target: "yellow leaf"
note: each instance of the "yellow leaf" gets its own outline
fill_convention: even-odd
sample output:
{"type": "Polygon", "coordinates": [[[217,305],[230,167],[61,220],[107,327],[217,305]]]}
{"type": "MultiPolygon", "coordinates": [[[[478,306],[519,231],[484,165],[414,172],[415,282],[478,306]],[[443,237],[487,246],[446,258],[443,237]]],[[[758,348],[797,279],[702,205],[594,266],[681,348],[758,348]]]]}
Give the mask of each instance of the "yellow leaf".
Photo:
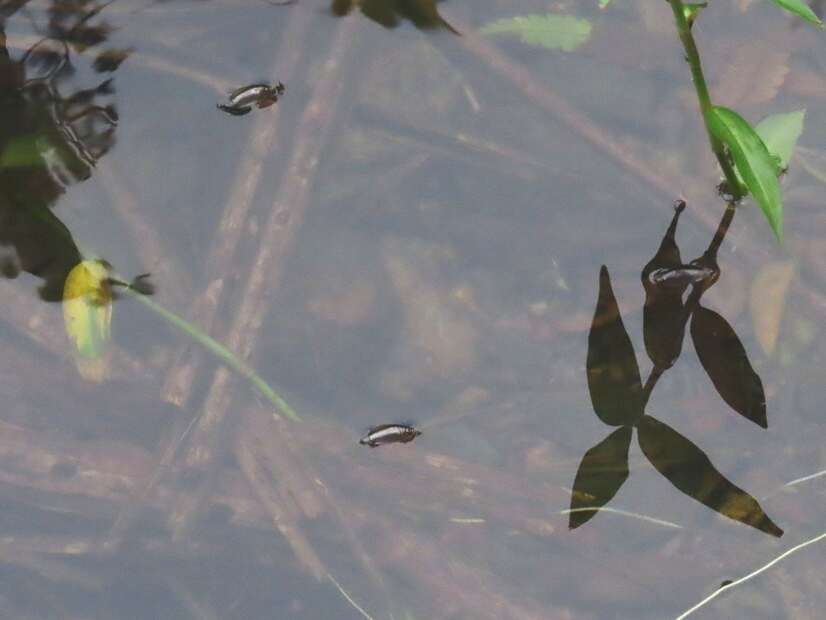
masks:
{"type": "Polygon", "coordinates": [[[778,261],[765,266],[759,271],[752,284],[750,300],[750,307],[755,335],[762,349],[767,355],[771,355],[775,350],[786,304],[786,297],[789,286],[794,276],[795,268],[793,261],[778,261]]]}
{"type": "Polygon", "coordinates": [[[64,286],[63,309],[66,332],[75,347],[75,359],[78,370],[85,379],[100,382],[105,378],[108,365],[108,343],[111,337],[112,295],[109,280],[111,267],[107,262],[100,259],[84,260],[74,267],[67,276],[64,286]]]}

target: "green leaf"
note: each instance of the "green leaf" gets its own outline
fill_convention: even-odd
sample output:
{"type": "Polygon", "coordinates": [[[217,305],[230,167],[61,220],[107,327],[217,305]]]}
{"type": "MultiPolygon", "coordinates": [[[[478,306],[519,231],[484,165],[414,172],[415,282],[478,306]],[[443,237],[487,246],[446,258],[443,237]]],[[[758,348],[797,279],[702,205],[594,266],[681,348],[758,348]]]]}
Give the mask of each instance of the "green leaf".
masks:
{"type": "Polygon", "coordinates": [[[778,158],[781,169],[785,169],[791,159],[797,142],[803,131],[806,109],[789,113],[771,115],[762,120],[755,128],[756,132],[766,146],[770,153],[778,158]]]}
{"type": "Polygon", "coordinates": [[[39,137],[36,135],[23,135],[10,140],[0,156],[0,169],[28,167],[39,167],[45,165],[40,154],[39,143],[39,137]]]}
{"type": "Polygon", "coordinates": [[[714,137],[721,141],[730,151],[737,170],[749,191],[763,211],[778,240],[782,240],[783,232],[783,206],[777,174],[779,166],[761,139],[748,122],[731,109],[716,106],[711,109],[708,118],[709,129],[714,137]]]}
{"type": "Polygon", "coordinates": [[[564,51],[572,51],[587,41],[590,37],[592,26],[587,20],[568,16],[552,14],[540,15],[533,14],[497,20],[481,28],[479,32],[483,34],[515,34],[520,36],[522,41],[530,45],[542,46],[549,49],[560,49],[564,51]]]}
{"type": "Polygon", "coordinates": [[[606,8],[611,4],[612,0],[599,0],[598,4],[600,9],[604,9],[606,8]]]}
{"type": "Polygon", "coordinates": [[[80,261],[69,273],[64,284],[63,310],[66,332],[75,346],[75,358],[78,369],[82,376],[88,380],[99,382],[104,379],[107,368],[106,354],[111,334],[112,306],[112,294],[109,281],[111,269],[107,262],[98,259],[80,261]]]}
{"type": "Polygon", "coordinates": [[[788,11],[822,28],[824,24],[811,9],[810,7],[801,0],[772,0],[775,4],[788,11]]]}

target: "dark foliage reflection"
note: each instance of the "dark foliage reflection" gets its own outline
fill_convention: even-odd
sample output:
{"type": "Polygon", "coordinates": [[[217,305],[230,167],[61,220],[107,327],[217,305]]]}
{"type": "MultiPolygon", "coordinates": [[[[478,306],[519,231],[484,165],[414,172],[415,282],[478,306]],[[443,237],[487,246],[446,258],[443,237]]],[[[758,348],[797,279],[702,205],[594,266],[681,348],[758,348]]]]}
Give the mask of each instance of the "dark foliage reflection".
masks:
{"type": "MultiPolygon", "coordinates": [[[[27,3],[5,3],[0,9],[0,262],[4,277],[14,277],[22,270],[43,279],[39,294],[46,301],[60,301],[66,275],[82,259],[70,232],[51,210],[66,188],[89,178],[97,161],[113,147],[118,114],[111,101],[114,91],[113,79],[107,78],[90,87],[80,88],[72,86],[75,56],[104,42],[111,27],[97,15],[107,5],[82,1],[51,3],[43,37],[18,56],[8,49],[5,33],[7,20],[27,3]]],[[[98,52],[92,66],[99,72],[113,72],[128,54],[122,51],[109,49],[98,52]]]]}
{"type": "Polygon", "coordinates": [[[646,296],[643,316],[645,349],[654,367],[643,387],[633,346],[624,326],[606,267],[600,269],[598,300],[590,332],[586,365],[590,395],[595,413],[605,424],[620,427],[586,453],[581,462],[574,482],[569,527],[573,529],[587,522],[616,494],[629,475],[628,452],[635,427],[642,452],[653,466],[681,492],[723,515],[774,536],[780,536],[784,533],[765,513],[755,498],[735,485],[717,470],[703,451],[668,425],[645,413],[646,404],[660,376],[674,365],[680,354],[687,324],[691,320],[691,336],[700,361],[720,396],[734,411],[763,428],[767,428],[765,396],[760,378],[754,371],[739,337],[725,319],[717,313],[700,305],[701,296],[718,281],[720,272],[716,257],[734,213],[733,207],[728,208],[707,251],[696,260],[683,264],[675,238],[676,228],[685,203],[678,201],[672,221],[655,255],[642,271],[641,277],[646,296]]]}
{"type": "Polygon", "coordinates": [[[347,16],[355,7],[371,20],[387,28],[396,28],[402,20],[410,21],[416,28],[425,29],[445,28],[458,35],[457,31],[440,16],[436,6],[437,0],[332,0],[331,11],[336,16],[347,16]]]}

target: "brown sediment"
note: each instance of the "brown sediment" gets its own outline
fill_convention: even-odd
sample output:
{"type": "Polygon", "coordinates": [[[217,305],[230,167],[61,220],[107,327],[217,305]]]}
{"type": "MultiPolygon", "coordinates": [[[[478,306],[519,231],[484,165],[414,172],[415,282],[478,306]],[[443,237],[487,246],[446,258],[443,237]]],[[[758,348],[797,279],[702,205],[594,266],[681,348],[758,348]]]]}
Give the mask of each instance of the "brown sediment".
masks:
{"type": "Polygon", "coordinates": [[[111,551],[115,550],[120,546],[129,527],[135,520],[140,512],[144,508],[149,496],[164,475],[170,470],[179,445],[185,438],[194,423],[194,419],[187,423],[184,419],[179,419],[167,428],[161,443],[159,452],[160,456],[152,469],[151,477],[144,483],[120,509],[107,535],[100,544],[104,548],[111,551]]]}
{"type": "Polygon", "coordinates": [[[374,561],[355,534],[346,513],[340,509],[335,493],[324,485],[315,468],[302,457],[302,447],[295,423],[285,420],[274,422],[271,414],[263,409],[255,407],[246,410],[243,426],[236,439],[235,454],[250,485],[269,514],[276,529],[284,536],[302,566],[318,580],[331,574],[301,527],[301,520],[318,518],[325,513],[336,526],[336,531],[343,535],[353,555],[360,564],[376,592],[383,595],[391,609],[383,578],[374,561]]]}
{"type": "MultiPolygon", "coordinates": [[[[26,489],[46,495],[49,506],[66,514],[76,514],[91,519],[110,519],[116,514],[121,503],[130,497],[154,471],[155,460],[147,451],[124,442],[104,440],[86,441],[72,439],[0,422],[0,483],[17,490],[26,489]]],[[[210,499],[210,504],[229,507],[233,512],[233,523],[261,526],[270,520],[251,493],[247,484],[237,471],[228,470],[219,473],[216,491],[210,499]]],[[[185,493],[161,482],[146,499],[145,506],[158,512],[171,502],[179,501],[185,493]]],[[[96,540],[64,546],[63,553],[111,550],[96,540]]],[[[34,498],[29,503],[38,504],[34,498]]]]}
{"type": "Polygon", "coordinates": [[[50,582],[70,585],[74,588],[96,591],[102,591],[105,585],[103,577],[92,573],[79,567],[73,566],[58,559],[48,557],[41,552],[33,551],[25,544],[15,544],[13,536],[11,540],[4,540],[0,545],[0,562],[4,567],[15,566],[27,571],[37,574],[50,582]]]}
{"type": "Polygon", "coordinates": [[[566,610],[549,608],[521,593],[514,592],[484,566],[469,564],[430,537],[422,536],[378,512],[362,510],[357,506],[342,500],[342,509],[351,514],[362,530],[370,532],[371,544],[377,548],[382,564],[405,576],[407,587],[422,590],[432,605],[430,618],[449,618],[458,617],[497,620],[564,620],[574,617],[566,610]]]}
{"type": "Polygon", "coordinates": [[[319,581],[329,572],[304,533],[299,523],[301,516],[289,508],[292,501],[282,480],[275,480],[266,460],[256,453],[256,444],[242,439],[237,442],[235,453],[242,471],[254,493],[270,517],[274,528],[285,538],[302,567],[319,581]]]}
{"type": "Polygon", "coordinates": [[[335,468],[338,483],[348,497],[362,496],[363,501],[370,503],[395,493],[399,496],[394,515],[402,519],[412,511],[418,514],[433,513],[446,519],[443,515],[479,517],[488,522],[504,525],[515,531],[545,536],[565,527],[565,519],[555,513],[569,504],[569,495],[557,487],[466,462],[444,455],[432,453],[426,455],[399,450],[385,453],[380,468],[371,462],[349,461],[345,464],[336,460],[326,462],[325,467],[335,468]],[[404,479],[403,490],[399,490],[399,479],[404,479]]]}
{"type": "Polygon", "coordinates": [[[301,443],[300,433],[314,434],[302,423],[300,429],[292,422],[286,420],[274,421],[270,412],[258,407],[252,407],[245,410],[242,426],[235,443],[235,453],[250,484],[256,491],[262,503],[270,515],[277,530],[285,536],[297,557],[309,572],[318,579],[330,573],[299,526],[302,519],[313,520],[325,515],[335,524],[337,533],[342,535],[376,591],[387,597],[384,581],[373,560],[354,533],[347,514],[340,510],[335,492],[325,485],[316,469],[302,454],[310,447],[301,443]]]}

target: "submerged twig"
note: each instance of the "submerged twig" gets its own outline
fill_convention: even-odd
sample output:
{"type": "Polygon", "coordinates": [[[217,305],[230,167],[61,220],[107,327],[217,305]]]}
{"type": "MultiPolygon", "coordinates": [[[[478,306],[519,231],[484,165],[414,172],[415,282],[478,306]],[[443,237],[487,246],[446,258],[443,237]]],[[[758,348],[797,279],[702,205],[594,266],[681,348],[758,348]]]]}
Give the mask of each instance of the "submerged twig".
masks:
{"type": "MultiPolygon", "coordinates": [[[[263,166],[277,139],[281,115],[280,107],[276,106],[265,114],[257,115],[251,128],[244,156],[238,167],[216,235],[216,240],[205,260],[205,279],[209,283],[206,289],[192,304],[191,319],[209,331],[213,329],[218,309],[223,301],[225,285],[236,267],[232,261],[244,229],[249,221],[249,216],[264,170],[263,166]]],[[[311,23],[311,11],[296,11],[285,28],[286,35],[276,54],[277,59],[273,71],[275,79],[289,83],[296,73],[301,56],[302,42],[311,23]]],[[[190,353],[186,347],[179,351],[175,362],[168,372],[162,395],[165,400],[183,406],[190,399],[193,382],[201,361],[197,353],[190,353]]]]}
{"type": "Polygon", "coordinates": [[[743,583],[764,572],[785,558],[809,546],[826,539],[826,532],[823,533],[789,549],[763,566],[741,578],[731,582],[721,587],[701,601],[678,616],[675,620],[682,620],[690,615],[723,593],[743,583]]]}
{"type": "Polygon", "coordinates": [[[368,620],[374,620],[362,607],[357,604],[347,592],[338,582],[332,575],[328,573],[327,575],[328,579],[332,582],[342,595],[362,616],[368,620]]]}
{"type": "Polygon", "coordinates": [[[298,519],[293,515],[289,514],[288,505],[289,499],[275,487],[267,474],[267,470],[259,461],[256,455],[247,443],[239,440],[235,454],[241,468],[250,486],[270,517],[274,527],[284,538],[303,567],[319,581],[328,572],[324,564],[298,524],[298,519]]]}
{"type": "Polygon", "coordinates": [[[584,507],[572,509],[565,509],[558,512],[558,514],[565,515],[577,512],[589,512],[593,511],[608,512],[637,519],[665,527],[677,529],[683,529],[683,526],[675,523],[642,514],[604,506],[594,506],[592,507],[584,507]]]}
{"type": "MultiPolygon", "coordinates": [[[[335,116],[337,103],[345,82],[341,76],[355,38],[354,29],[359,22],[355,20],[342,20],[327,60],[316,83],[312,98],[305,110],[297,127],[294,151],[261,237],[260,245],[245,286],[227,339],[228,345],[246,359],[251,355],[269,305],[272,293],[278,286],[283,269],[284,259],[291,249],[308,203],[309,189],[319,162],[319,156],[335,116]]],[[[214,464],[220,436],[230,403],[230,376],[225,369],[217,369],[203,408],[203,414],[193,432],[193,438],[185,460],[187,465],[210,469],[214,464]]],[[[203,486],[193,502],[176,510],[171,519],[176,536],[180,537],[188,528],[199,509],[207,491],[203,486]]]]}
{"type": "Polygon", "coordinates": [[[422,536],[396,520],[387,518],[377,511],[364,511],[342,499],[342,508],[361,521],[361,529],[371,532],[371,545],[386,551],[381,555],[384,562],[392,565],[403,577],[409,589],[418,588],[426,592],[425,599],[441,606],[445,617],[457,616],[487,620],[542,620],[551,617],[568,617],[564,610],[544,606],[530,596],[511,592],[497,576],[478,563],[468,563],[444,545],[433,540],[432,536],[422,536]]]}
{"type": "Polygon", "coordinates": [[[789,487],[797,485],[801,483],[809,481],[826,475],[826,470],[821,470],[821,471],[805,476],[798,478],[788,482],[783,485],[785,487],[789,487]]]}

